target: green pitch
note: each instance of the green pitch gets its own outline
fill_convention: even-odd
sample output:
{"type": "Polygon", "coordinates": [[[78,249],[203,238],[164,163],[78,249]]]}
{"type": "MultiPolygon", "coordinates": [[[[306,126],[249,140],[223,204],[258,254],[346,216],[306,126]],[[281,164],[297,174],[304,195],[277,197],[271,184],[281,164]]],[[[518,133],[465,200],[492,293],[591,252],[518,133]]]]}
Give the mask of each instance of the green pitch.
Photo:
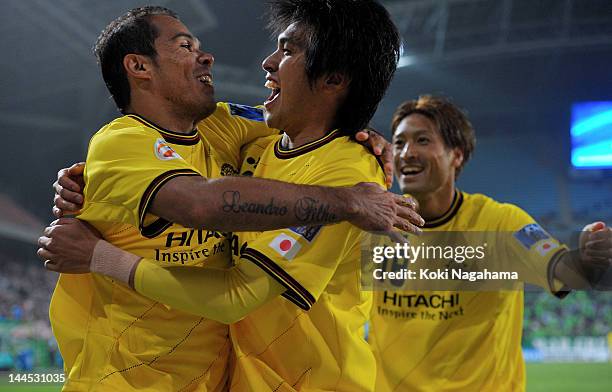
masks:
{"type": "MultiPolygon", "coordinates": [[[[14,371],[12,372],[0,372],[0,392],[59,392],[61,389],[61,384],[55,383],[19,383],[17,382],[9,383],[9,373],[17,374],[18,372],[14,371]]],[[[45,369],[43,370],[35,370],[29,373],[37,373],[41,374],[50,373],[56,374],[59,370],[55,369],[45,369]]]]}
{"type": "MultiPolygon", "coordinates": [[[[612,364],[606,363],[529,363],[527,367],[527,392],[573,392],[577,391],[584,392],[604,392],[612,391],[612,364]]],[[[1,375],[0,380],[0,392],[59,392],[62,387],[52,384],[25,384],[9,383],[6,375],[1,375]]]]}
{"type": "Polygon", "coordinates": [[[527,392],[548,392],[552,391],[559,392],[591,392],[612,391],[612,363],[530,363],[526,365],[527,373],[527,392]]]}
{"type": "Polygon", "coordinates": [[[0,382],[0,392],[58,392],[61,390],[61,386],[56,384],[39,384],[9,383],[7,377],[3,376],[0,382]]]}

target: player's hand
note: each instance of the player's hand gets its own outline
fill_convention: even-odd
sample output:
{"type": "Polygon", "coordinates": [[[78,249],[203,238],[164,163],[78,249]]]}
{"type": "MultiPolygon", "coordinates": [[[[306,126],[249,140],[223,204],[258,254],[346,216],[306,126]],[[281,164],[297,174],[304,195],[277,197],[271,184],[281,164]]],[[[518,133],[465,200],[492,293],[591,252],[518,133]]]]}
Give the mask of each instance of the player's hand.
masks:
{"type": "Polygon", "coordinates": [[[580,261],[580,266],[591,287],[600,290],[612,290],[612,228],[608,227],[605,223],[600,221],[589,224],[584,227],[579,239],[580,261]]]}
{"type": "Polygon", "coordinates": [[[54,200],[54,206],[52,210],[54,216],[60,218],[65,215],[75,214],[79,212],[82,207],[84,183],[83,174],[85,166],[85,162],[79,162],[68,168],[61,169],[58,173],[57,180],[53,185],[55,193],[54,200]]]}
{"type": "Polygon", "coordinates": [[[64,273],[78,274],[90,272],[90,263],[94,249],[101,236],[97,230],[87,223],[74,218],[62,218],[52,222],[49,226],[44,229],[43,234],[38,241],[39,248],[37,252],[39,258],[44,262],[44,266],[47,270],[64,273]]]}
{"type": "Polygon", "coordinates": [[[351,223],[365,231],[378,232],[392,232],[394,227],[406,232],[417,234],[421,234],[420,226],[423,226],[425,222],[416,211],[417,204],[415,200],[410,197],[401,196],[385,190],[375,183],[360,183],[348,189],[351,195],[354,218],[350,220],[351,223]]]}
{"type": "Polygon", "coordinates": [[[393,181],[393,174],[394,170],[393,159],[393,150],[391,145],[382,135],[372,128],[367,128],[356,133],[355,138],[358,142],[368,148],[375,156],[380,157],[383,164],[387,188],[391,188],[393,181]]]}
{"type": "Polygon", "coordinates": [[[612,265],[612,228],[606,226],[605,222],[594,222],[584,227],[580,237],[580,246],[581,260],[589,263],[601,265],[612,265]]]}

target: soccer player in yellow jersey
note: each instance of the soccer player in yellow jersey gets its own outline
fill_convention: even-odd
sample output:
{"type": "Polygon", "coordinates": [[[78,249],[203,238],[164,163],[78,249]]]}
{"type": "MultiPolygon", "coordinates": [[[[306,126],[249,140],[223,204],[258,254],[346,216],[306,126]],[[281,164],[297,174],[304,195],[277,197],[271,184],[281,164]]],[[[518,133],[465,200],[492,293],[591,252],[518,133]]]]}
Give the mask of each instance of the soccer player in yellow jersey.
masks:
{"type": "MultiPolygon", "coordinates": [[[[350,222],[327,226],[310,223],[284,230],[240,233],[234,255],[234,266],[228,269],[164,268],[150,256],[142,259],[103,244],[107,254],[102,255],[88,246],[94,244],[96,250],[104,243],[76,223],[61,224],[50,236],[61,244],[58,254],[49,255],[55,270],[84,272],[90,269],[130,284],[143,295],[184,311],[232,324],[230,334],[235,355],[230,388],[239,391],[297,390],[338,391],[373,391],[376,372],[374,357],[361,334],[371,306],[371,293],[360,291],[360,246],[366,234],[350,222]],[[105,266],[110,260],[131,272],[121,276],[105,266]],[[65,238],[78,238],[78,247],[65,238]]],[[[285,134],[257,140],[245,149],[243,172],[249,171],[259,177],[280,179],[300,184],[346,186],[366,181],[384,184],[384,175],[377,161],[361,146],[349,139],[370,120],[395,71],[399,50],[399,36],[385,9],[372,0],[335,0],[273,1],[271,19],[274,29],[279,32],[277,49],[263,63],[271,93],[264,105],[266,122],[271,127],[284,130],[285,134]]],[[[331,211],[308,196],[293,208],[296,214],[306,220],[324,220],[331,211]]]]}
{"type": "MultiPolygon", "coordinates": [[[[163,304],[134,292],[119,282],[133,278],[133,272],[112,256],[119,247],[151,260],[154,266],[166,270],[187,268],[221,270],[229,266],[230,244],[225,243],[223,230],[266,230],[292,226],[329,224],[347,220],[364,229],[390,229],[394,223],[404,227],[409,224],[395,213],[408,208],[394,203],[405,203],[373,184],[338,188],[303,186],[270,180],[232,177],[219,178],[218,154],[237,165],[239,147],[254,137],[273,133],[260,122],[251,108],[229,104],[215,105],[211,72],[213,57],[200,49],[199,42],[170,10],[159,7],[145,7],[130,11],[107,26],[98,39],[96,52],[105,82],[123,116],[107,124],[90,141],[85,174],[84,205],[79,217],[97,229],[107,241],[89,253],[99,256],[116,275],[110,278],[97,274],[75,275],[62,274],[53,296],[50,311],[52,326],[65,361],[67,376],[66,390],[221,390],[225,388],[229,347],[226,327],[219,323],[163,304]],[[210,143],[215,140],[218,150],[212,149],[210,143]]],[[[349,84],[347,79],[328,75],[330,89],[326,103],[335,109],[333,97],[343,94],[349,84]]],[[[56,270],[53,239],[40,239],[43,247],[39,252],[49,270],[56,270]]],[[[336,123],[335,115],[328,115],[322,123],[314,123],[309,131],[322,133],[303,137],[319,138],[336,123]]],[[[329,181],[324,185],[355,185],[362,180],[380,183],[378,176],[369,172],[349,184],[329,181]]],[[[366,114],[353,126],[363,126],[375,108],[375,103],[366,114]]],[[[287,126],[282,121],[272,125],[287,126]]]]}
{"type": "MultiPolygon", "coordinates": [[[[521,340],[523,313],[523,290],[488,292],[464,291],[406,291],[386,290],[375,293],[368,339],[376,357],[378,368],[376,391],[519,391],[525,389],[525,371],[521,351],[521,340]]],[[[590,272],[590,258],[611,258],[611,233],[602,222],[589,226],[594,231],[583,238],[583,243],[591,241],[579,260],[572,259],[567,249],[548,234],[526,212],[514,205],[500,203],[482,194],[469,194],[456,189],[455,180],[473,152],[475,139],[471,124],[460,109],[444,98],[422,96],[418,100],[408,101],[398,107],[393,117],[392,124],[396,174],[401,190],[415,197],[419,205],[418,210],[426,221],[424,231],[470,232],[513,232],[508,248],[513,260],[531,270],[529,281],[563,297],[562,283],[571,288],[596,287],[597,277],[590,272]]]]}

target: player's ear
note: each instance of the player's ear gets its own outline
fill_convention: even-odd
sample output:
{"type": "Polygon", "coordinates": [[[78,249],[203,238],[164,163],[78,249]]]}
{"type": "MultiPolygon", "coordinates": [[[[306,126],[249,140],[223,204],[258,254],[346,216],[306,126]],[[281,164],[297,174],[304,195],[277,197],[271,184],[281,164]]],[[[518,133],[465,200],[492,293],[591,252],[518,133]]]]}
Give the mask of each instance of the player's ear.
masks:
{"type": "Polygon", "coordinates": [[[141,80],[147,80],[151,78],[151,73],[152,63],[151,59],[147,56],[135,54],[129,54],[124,57],[123,61],[123,65],[126,71],[127,75],[133,78],[141,80]]]}
{"type": "Polygon", "coordinates": [[[324,77],[324,88],[328,90],[337,91],[343,91],[347,90],[350,83],[350,80],[348,76],[342,73],[336,72],[329,74],[324,77]]]}
{"type": "Polygon", "coordinates": [[[453,159],[452,163],[456,170],[457,169],[461,167],[463,163],[464,157],[463,151],[459,148],[454,148],[453,151],[453,159]]]}

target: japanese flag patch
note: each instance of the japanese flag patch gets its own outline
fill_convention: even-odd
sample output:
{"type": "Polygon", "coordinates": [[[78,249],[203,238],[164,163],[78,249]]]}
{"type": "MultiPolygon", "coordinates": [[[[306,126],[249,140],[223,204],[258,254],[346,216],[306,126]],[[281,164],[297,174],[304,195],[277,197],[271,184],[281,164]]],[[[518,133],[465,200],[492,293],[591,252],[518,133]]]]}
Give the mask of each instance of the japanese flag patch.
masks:
{"type": "Polygon", "coordinates": [[[154,150],[155,154],[158,159],[163,160],[181,159],[181,156],[175,151],[172,148],[163,138],[158,138],[154,145],[154,150]]]}
{"type": "Polygon", "coordinates": [[[301,246],[297,240],[290,236],[282,233],[276,237],[269,243],[269,247],[276,251],[280,255],[286,259],[291,260],[294,258],[301,248],[301,246]]]}
{"type": "Polygon", "coordinates": [[[552,250],[559,247],[558,243],[549,239],[542,241],[536,245],[536,251],[542,256],[544,256],[552,250]]]}

